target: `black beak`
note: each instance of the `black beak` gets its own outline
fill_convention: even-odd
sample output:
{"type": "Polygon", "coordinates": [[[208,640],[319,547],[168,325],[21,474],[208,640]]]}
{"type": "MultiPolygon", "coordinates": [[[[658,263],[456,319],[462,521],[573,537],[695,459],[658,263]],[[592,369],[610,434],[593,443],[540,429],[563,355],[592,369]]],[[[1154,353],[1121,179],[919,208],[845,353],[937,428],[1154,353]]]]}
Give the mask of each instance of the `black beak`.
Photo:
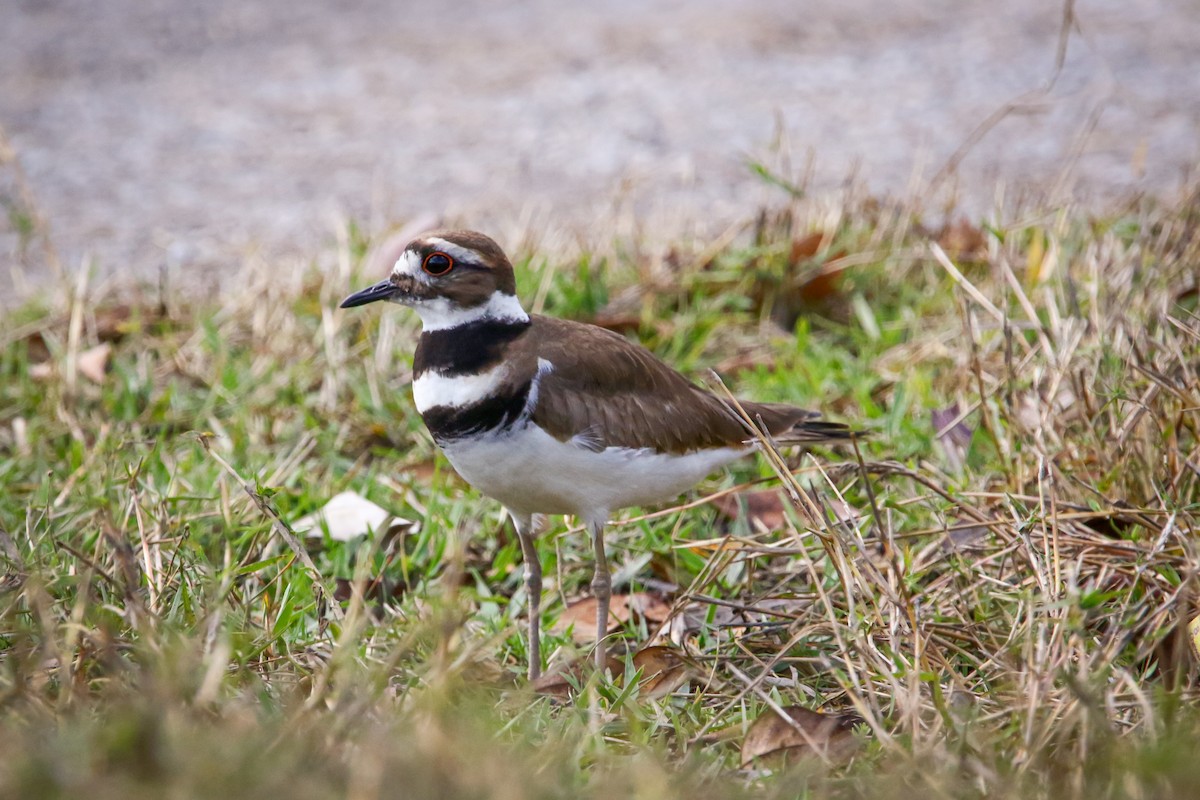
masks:
{"type": "Polygon", "coordinates": [[[377,301],[389,299],[400,290],[389,280],[384,280],[370,287],[350,295],[341,302],[340,308],[348,308],[358,306],[377,301]]]}

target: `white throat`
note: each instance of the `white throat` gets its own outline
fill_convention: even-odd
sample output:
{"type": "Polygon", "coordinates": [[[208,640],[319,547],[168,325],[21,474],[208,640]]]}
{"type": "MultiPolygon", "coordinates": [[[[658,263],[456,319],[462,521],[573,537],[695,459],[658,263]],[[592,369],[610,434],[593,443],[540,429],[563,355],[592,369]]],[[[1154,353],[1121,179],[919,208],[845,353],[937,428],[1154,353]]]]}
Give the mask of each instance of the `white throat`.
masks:
{"type": "Polygon", "coordinates": [[[424,332],[429,332],[448,329],[484,320],[518,323],[529,322],[529,317],[515,295],[494,292],[485,304],[470,308],[455,307],[447,298],[441,297],[409,303],[421,317],[424,332]]]}

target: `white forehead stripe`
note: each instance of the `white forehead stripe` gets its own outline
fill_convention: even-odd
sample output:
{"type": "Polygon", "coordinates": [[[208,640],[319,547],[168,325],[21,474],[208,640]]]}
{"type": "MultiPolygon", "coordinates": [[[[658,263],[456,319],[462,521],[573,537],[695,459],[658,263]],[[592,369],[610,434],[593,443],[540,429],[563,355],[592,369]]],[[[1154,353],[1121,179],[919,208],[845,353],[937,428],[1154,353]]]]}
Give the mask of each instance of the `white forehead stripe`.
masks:
{"type": "Polygon", "coordinates": [[[418,254],[410,250],[405,250],[392,268],[392,275],[406,275],[412,277],[423,277],[424,274],[421,265],[418,254]]]}
{"type": "Polygon", "coordinates": [[[477,374],[446,376],[431,371],[424,373],[413,381],[412,387],[415,405],[418,411],[422,413],[429,409],[440,406],[461,407],[482,401],[493,395],[501,385],[507,373],[507,366],[502,363],[487,371],[477,374]]]}

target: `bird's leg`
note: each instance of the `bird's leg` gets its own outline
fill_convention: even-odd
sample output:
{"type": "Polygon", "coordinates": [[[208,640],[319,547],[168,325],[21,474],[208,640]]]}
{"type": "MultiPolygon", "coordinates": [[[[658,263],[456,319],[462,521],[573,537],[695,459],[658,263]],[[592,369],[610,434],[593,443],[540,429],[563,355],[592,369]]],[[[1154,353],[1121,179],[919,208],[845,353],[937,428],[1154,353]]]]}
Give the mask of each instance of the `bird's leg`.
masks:
{"type": "Polygon", "coordinates": [[[591,588],[597,604],[596,622],[597,626],[594,656],[597,670],[603,672],[606,665],[606,648],[605,639],[608,626],[611,590],[611,580],[607,563],[603,538],[604,518],[588,521],[595,557],[595,565],[591,588]]]}
{"type": "Polygon", "coordinates": [[[540,646],[540,597],[542,589],[542,570],[535,544],[535,536],[539,517],[530,515],[518,515],[510,511],[521,547],[524,564],[524,578],[527,596],[528,632],[527,650],[528,666],[528,680],[533,681],[539,677],[541,669],[540,646]]]}

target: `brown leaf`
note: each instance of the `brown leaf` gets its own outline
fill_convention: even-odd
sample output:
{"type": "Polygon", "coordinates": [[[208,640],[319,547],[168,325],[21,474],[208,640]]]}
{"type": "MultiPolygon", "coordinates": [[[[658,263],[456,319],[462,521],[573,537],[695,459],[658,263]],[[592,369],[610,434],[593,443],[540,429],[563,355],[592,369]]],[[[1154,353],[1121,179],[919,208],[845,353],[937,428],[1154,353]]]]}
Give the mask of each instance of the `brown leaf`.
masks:
{"type": "Polygon", "coordinates": [[[403,468],[403,472],[417,481],[423,483],[431,483],[438,470],[438,466],[436,460],[431,458],[416,462],[403,468]]]}
{"type": "MultiPolygon", "coordinates": [[[[764,311],[784,330],[792,330],[800,316],[808,312],[835,319],[845,318],[848,313],[841,286],[842,274],[850,264],[841,262],[846,253],[842,250],[829,252],[828,248],[832,240],[824,232],[816,231],[793,241],[781,274],[772,270],[760,277],[750,289],[750,296],[756,311],[764,311]]],[[[747,267],[758,269],[759,261],[753,259],[747,267]]]]}
{"type": "Polygon", "coordinates": [[[165,322],[173,322],[165,317],[165,309],[159,306],[147,305],[135,307],[127,304],[117,304],[98,308],[93,312],[94,334],[102,342],[116,343],[128,336],[137,333],[148,325],[159,325],[165,322]]]}
{"type": "Polygon", "coordinates": [[[798,706],[789,706],[783,709],[791,721],[782,719],[774,710],[767,709],[756,719],[747,732],[741,748],[741,761],[743,768],[751,765],[754,761],[768,758],[773,761],[817,757],[827,760],[846,760],[858,746],[852,729],[863,721],[854,714],[824,714],[798,706]]]}
{"type": "Polygon", "coordinates": [[[937,239],[938,243],[951,258],[958,261],[967,260],[974,260],[980,258],[985,254],[987,245],[984,232],[978,227],[969,222],[966,218],[961,217],[954,222],[947,224],[938,232],[937,239]]]}
{"type": "Polygon", "coordinates": [[[813,257],[820,251],[821,245],[825,238],[824,231],[815,231],[799,239],[793,240],[790,252],[790,261],[793,265],[813,257]]]}
{"type": "Polygon", "coordinates": [[[840,295],[840,286],[841,270],[818,270],[805,280],[796,288],[795,295],[796,299],[806,305],[815,305],[824,304],[840,295]]]}
{"type": "Polygon", "coordinates": [[[737,520],[747,515],[752,528],[773,531],[783,528],[786,521],[783,502],[778,490],[768,489],[720,496],[712,501],[713,505],[724,518],[731,520],[737,520]]]}
{"type": "MultiPolygon", "coordinates": [[[[667,696],[688,682],[695,672],[695,665],[681,653],[673,648],[664,646],[652,646],[643,649],[632,656],[632,665],[636,670],[640,670],[639,685],[642,696],[653,699],[667,696]]],[[[584,656],[542,675],[531,684],[536,693],[563,698],[569,697],[585,679],[592,667],[591,656],[584,656]]],[[[625,662],[619,657],[610,653],[606,660],[606,669],[618,684],[623,682],[625,673],[625,662]]]]}
{"type": "MultiPolygon", "coordinates": [[[[590,655],[575,660],[563,666],[540,675],[531,685],[534,691],[540,694],[566,699],[584,682],[586,672],[591,669],[593,662],[590,655]]],[[[624,665],[620,659],[611,654],[606,657],[606,671],[615,676],[623,674],[624,665]]]]}
{"type": "MultiPolygon", "coordinates": [[[[653,594],[643,593],[618,594],[611,596],[607,632],[611,632],[630,620],[636,614],[651,623],[662,623],[670,613],[670,605],[653,594]]],[[[594,597],[589,596],[571,602],[550,628],[553,633],[562,634],[571,629],[573,640],[582,645],[596,641],[596,617],[598,604],[594,597]]]]}
{"type": "MultiPolygon", "coordinates": [[[[845,251],[841,250],[826,254],[815,268],[810,263],[806,271],[797,274],[796,279],[792,281],[789,297],[792,306],[820,306],[838,298],[841,292],[840,282],[843,270],[831,263],[845,256],[845,251]]],[[[794,271],[819,254],[823,244],[828,244],[824,232],[817,231],[799,240],[794,240],[790,252],[789,267],[794,271]]]]}
{"type": "Polygon", "coordinates": [[[27,346],[28,357],[31,362],[40,362],[48,360],[51,356],[51,351],[47,343],[45,334],[41,331],[36,331],[26,336],[24,340],[27,346]]]}
{"type": "Polygon", "coordinates": [[[641,670],[640,687],[642,696],[654,699],[660,698],[670,694],[688,682],[693,674],[693,665],[683,654],[673,648],[665,646],[650,646],[639,651],[631,658],[634,668],[641,670]]]}

